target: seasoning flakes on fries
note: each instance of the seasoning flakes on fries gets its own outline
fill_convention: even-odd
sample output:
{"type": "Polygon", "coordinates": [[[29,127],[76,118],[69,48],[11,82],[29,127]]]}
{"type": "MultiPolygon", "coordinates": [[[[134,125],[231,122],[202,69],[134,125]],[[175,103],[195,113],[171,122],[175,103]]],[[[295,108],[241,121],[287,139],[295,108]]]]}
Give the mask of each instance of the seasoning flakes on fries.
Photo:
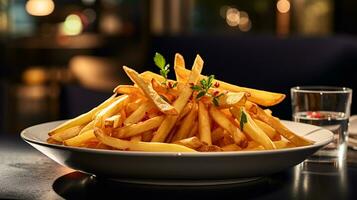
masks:
{"type": "Polygon", "coordinates": [[[185,68],[185,60],[181,54],[175,54],[174,69],[176,80],[168,80],[169,66],[162,54],[156,53],[154,59],[155,65],[160,69],[159,74],[147,71],[140,74],[131,68],[124,66],[124,70],[132,81],[134,85],[119,85],[113,91],[114,95],[93,109],[56,127],[48,133],[49,137],[47,141],[51,143],[77,147],[129,151],[168,152],[210,152],[233,151],[252,151],[290,148],[314,144],[313,142],[296,134],[283,125],[279,119],[273,116],[269,109],[264,109],[258,106],[272,106],[278,104],[285,98],[284,94],[270,92],[242,87],[216,80],[213,75],[209,76],[201,75],[204,61],[197,55],[191,70],[185,68]]]}

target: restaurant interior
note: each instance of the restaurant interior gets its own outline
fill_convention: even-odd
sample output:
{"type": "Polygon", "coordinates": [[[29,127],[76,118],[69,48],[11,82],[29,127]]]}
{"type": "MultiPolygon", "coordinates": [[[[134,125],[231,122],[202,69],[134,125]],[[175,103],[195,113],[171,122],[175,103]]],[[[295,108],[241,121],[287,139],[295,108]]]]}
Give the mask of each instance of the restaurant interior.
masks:
{"type": "MultiPolygon", "coordinates": [[[[191,68],[198,53],[205,62],[202,73],[238,86],[284,94],[286,98],[277,105],[263,108],[282,120],[292,120],[292,101],[291,88],[297,86],[335,86],[357,90],[357,0],[147,0],[0,0],[0,177],[0,198],[11,199],[69,199],[104,198],[103,194],[136,196],[142,194],[150,196],[175,197],[182,199],[188,197],[227,197],[233,195],[249,199],[356,199],[357,151],[349,147],[346,163],[333,167],[337,172],[330,173],[324,164],[315,165],[318,173],[304,173],[305,165],[290,165],[288,170],[259,178],[257,182],[250,182],[245,185],[232,185],[218,189],[213,186],[199,188],[198,192],[189,187],[179,188],[172,187],[164,191],[158,186],[151,187],[109,182],[81,171],[81,164],[90,162],[83,153],[76,159],[77,152],[90,152],[103,153],[115,149],[92,151],[38,142],[22,138],[54,161],[41,154],[20,139],[21,130],[42,123],[73,118],[90,110],[113,95],[113,89],[118,85],[133,84],[123,69],[124,64],[140,73],[149,70],[159,74],[160,70],[154,60],[156,53],[161,53],[172,68],[167,78],[176,78],[173,69],[175,53],[183,55],[187,68],[191,68]],[[62,157],[68,159],[61,163],[62,157]]],[[[262,152],[268,155],[283,152],[290,153],[281,163],[286,164],[306,148],[296,145],[294,149],[262,152]]],[[[273,162],[256,162],[248,167],[248,171],[258,165],[264,168],[260,173],[269,169],[265,166],[277,164],[272,158],[273,162]]],[[[132,161],[133,165],[126,170],[133,172],[143,160],[132,161]]],[[[102,169],[114,167],[119,156],[106,164],[102,169]]],[[[349,115],[357,115],[357,104],[353,103],[349,115]]],[[[155,175],[166,174],[165,170],[151,170],[155,175]]],[[[251,155],[261,155],[256,152],[247,152],[247,161],[251,155]]],[[[181,164],[186,167],[198,160],[181,164]]],[[[239,127],[243,131],[243,125],[241,120],[239,127]]],[[[352,99],[357,99],[355,90],[352,99]]],[[[141,176],[146,170],[139,170],[141,176]]],[[[224,165],[229,166],[233,159],[224,165]]],[[[97,154],[99,162],[103,159],[97,154]]],[[[271,158],[262,156],[262,160],[271,158]]],[[[357,131],[355,139],[357,146],[357,131]]]]}
{"type": "MultiPolygon", "coordinates": [[[[286,100],[271,109],[282,119],[291,119],[291,110],[289,96],[289,88],[299,85],[333,85],[353,88],[357,85],[355,69],[357,62],[357,12],[353,12],[357,4],[354,0],[335,1],[331,0],[281,0],[277,1],[263,0],[242,1],[162,0],[139,1],[125,0],[63,0],[59,1],[45,0],[1,0],[0,5],[0,77],[1,84],[0,97],[0,129],[7,133],[17,133],[28,126],[48,121],[71,118],[88,110],[111,95],[113,87],[130,82],[122,69],[123,64],[140,71],[151,70],[159,72],[154,65],[153,58],[155,52],[161,52],[172,64],[175,52],[181,53],[188,63],[192,63],[196,54],[200,54],[205,61],[205,67],[203,74],[213,74],[218,78],[242,86],[287,94],[286,100]]],[[[352,106],[352,114],[357,112],[356,106],[352,106]]]]}

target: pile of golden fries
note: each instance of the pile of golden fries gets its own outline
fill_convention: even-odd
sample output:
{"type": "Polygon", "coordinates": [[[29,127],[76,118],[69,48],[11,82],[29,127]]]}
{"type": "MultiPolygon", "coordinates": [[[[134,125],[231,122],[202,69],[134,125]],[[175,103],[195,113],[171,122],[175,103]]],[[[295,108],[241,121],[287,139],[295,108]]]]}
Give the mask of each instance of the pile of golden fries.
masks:
{"type": "Polygon", "coordinates": [[[164,76],[147,71],[140,74],[134,70],[124,66],[124,70],[135,85],[120,85],[115,88],[113,96],[88,112],[83,114],[60,125],[49,132],[48,142],[51,143],[77,147],[131,151],[166,152],[202,152],[264,150],[288,148],[313,144],[313,142],[294,133],[284,126],[279,119],[273,116],[270,110],[261,108],[276,105],[284,99],[286,95],[241,87],[201,75],[204,61],[197,55],[191,70],[185,68],[184,58],[179,54],[175,54],[174,69],[177,80],[169,80],[164,76]]]}

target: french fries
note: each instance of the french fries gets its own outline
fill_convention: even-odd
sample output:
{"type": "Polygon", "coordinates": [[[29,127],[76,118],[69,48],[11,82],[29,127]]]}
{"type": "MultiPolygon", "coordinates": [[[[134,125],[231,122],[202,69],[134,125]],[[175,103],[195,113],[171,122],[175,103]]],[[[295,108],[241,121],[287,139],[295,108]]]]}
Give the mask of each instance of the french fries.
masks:
{"type": "Polygon", "coordinates": [[[160,111],[166,114],[171,115],[177,115],[178,113],[176,109],[161,98],[159,94],[153,89],[151,85],[145,82],[136,71],[125,66],[123,68],[131,80],[139,86],[147,97],[148,98],[153,102],[160,111]]]}
{"type": "MultiPolygon", "coordinates": [[[[193,84],[197,83],[198,80],[203,67],[203,61],[202,59],[198,54],[195,60],[194,64],[187,83],[186,83],[184,87],[181,91],[179,97],[174,101],[173,105],[178,112],[180,114],[182,110],[187,103],[193,92],[190,85],[191,83],[193,84]]],[[[168,116],[170,115],[166,116],[166,117],[156,133],[155,134],[152,140],[152,142],[164,142],[167,136],[175,124],[177,120],[177,116],[168,116]]]]}
{"type": "Polygon", "coordinates": [[[276,149],[275,145],[274,144],[270,139],[255,123],[247,112],[246,112],[244,107],[242,107],[239,111],[237,107],[232,107],[230,110],[232,113],[240,123],[241,129],[242,130],[249,135],[252,139],[260,144],[266,149],[276,149]]]}
{"type": "Polygon", "coordinates": [[[210,121],[207,109],[203,103],[201,102],[199,102],[198,111],[198,120],[199,134],[201,141],[205,142],[206,144],[210,145],[212,144],[211,133],[210,121]]]}
{"type": "MultiPolygon", "coordinates": [[[[220,88],[226,90],[234,92],[245,92],[249,94],[248,99],[249,100],[263,106],[272,106],[277,104],[284,100],[285,96],[284,94],[270,92],[259,90],[233,85],[222,81],[216,80],[220,85],[220,88]]],[[[177,77],[178,76],[183,80],[187,80],[188,75],[190,71],[182,67],[178,67],[174,69],[177,77]]],[[[201,75],[201,79],[206,79],[207,77],[203,75],[201,75]]]]}
{"type": "Polygon", "coordinates": [[[194,152],[196,151],[192,149],[184,146],[183,145],[171,144],[155,142],[149,142],[131,141],[123,140],[106,135],[101,129],[95,129],[94,133],[98,140],[107,145],[117,149],[130,151],[128,150],[137,151],[144,151],[163,152],[161,151],[168,152],[194,152]]]}
{"type": "Polygon", "coordinates": [[[258,105],[271,106],[276,104],[284,99],[286,95],[236,86],[222,81],[214,80],[214,76],[201,76],[204,60],[197,54],[191,70],[185,68],[185,61],[182,55],[177,53],[174,62],[174,68],[176,80],[167,79],[168,66],[162,56],[154,59],[156,64],[160,69],[160,75],[149,71],[144,72],[140,74],[134,70],[124,66],[124,70],[135,85],[119,85],[113,91],[114,95],[88,112],[67,121],[49,132],[48,143],[57,144],[81,148],[92,148],[125,151],[175,152],[210,152],[233,151],[255,151],[281,149],[314,144],[313,142],[294,133],[282,124],[278,118],[274,117],[269,109],[263,109],[258,105]]]}
{"type": "Polygon", "coordinates": [[[225,115],[216,108],[213,106],[211,106],[209,111],[211,116],[215,121],[220,126],[231,134],[236,144],[242,147],[246,147],[247,145],[247,139],[245,135],[228,119],[227,119],[225,115]]]}
{"type": "Polygon", "coordinates": [[[92,110],[77,117],[69,120],[62,124],[58,126],[49,132],[49,135],[53,135],[54,134],[65,130],[71,128],[75,126],[86,124],[90,122],[95,114],[99,111],[105,108],[112,103],[115,99],[115,94],[98,106],[92,109],[92,110]]]}

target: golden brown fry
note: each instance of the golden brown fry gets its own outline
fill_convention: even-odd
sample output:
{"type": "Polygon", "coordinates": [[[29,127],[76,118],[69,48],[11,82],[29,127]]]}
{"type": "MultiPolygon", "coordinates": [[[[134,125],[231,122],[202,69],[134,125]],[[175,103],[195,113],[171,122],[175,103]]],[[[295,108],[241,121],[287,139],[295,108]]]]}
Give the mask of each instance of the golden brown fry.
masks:
{"type": "Polygon", "coordinates": [[[203,142],[204,142],[209,145],[212,145],[211,132],[211,128],[209,116],[208,112],[204,104],[200,101],[198,103],[198,124],[200,140],[203,142]]]}
{"type": "Polygon", "coordinates": [[[76,147],[83,146],[85,143],[86,142],[92,139],[95,139],[95,136],[93,130],[89,130],[79,135],[78,135],[72,138],[68,139],[64,141],[64,144],[68,146],[74,146],[76,147]]]}
{"type": "Polygon", "coordinates": [[[240,106],[244,106],[247,98],[245,92],[229,92],[223,95],[218,98],[218,104],[220,109],[227,108],[229,108],[233,106],[239,107],[240,106]]]}
{"type": "MultiPolygon", "coordinates": [[[[142,103],[146,101],[145,99],[137,99],[137,100],[130,102],[124,107],[126,108],[121,111],[124,111],[125,115],[127,116],[131,115],[134,111],[138,109],[138,108],[142,103]]],[[[123,114],[122,112],[121,114],[123,114]]]]}
{"type": "Polygon", "coordinates": [[[122,138],[128,138],[142,133],[147,131],[152,130],[160,126],[164,118],[164,116],[158,116],[153,118],[152,118],[142,122],[140,122],[136,124],[132,124],[128,126],[123,127],[118,129],[113,133],[113,137],[122,138]]]}
{"type": "Polygon", "coordinates": [[[229,144],[221,147],[222,150],[225,151],[238,151],[242,150],[242,148],[238,146],[238,145],[234,143],[235,144],[229,144]]]}
{"type": "Polygon", "coordinates": [[[183,109],[180,114],[177,120],[178,121],[179,121],[183,118],[188,114],[190,114],[188,113],[192,110],[193,104],[194,103],[188,102],[183,109]]]}
{"type": "Polygon", "coordinates": [[[195,152],[195,150],[189,148],[184,146],[175,144],[171,144],[155,142],[136,142],[123,140],[116,138],[108,136],[103,132],[103,130],[96,128],[94,132],[95,132],[95,135],[98,139],[100,141],[106,145],[110,146],[117,149],[135,151],[140,151],[161,152],[195,152]]]}
{"type": "Polygon", "coordinates": [[[59,142],[55,140],[50,137],[49,138],[48,137],[46,141],[51,144],[55,144],[59,145],[63,144],[63,142],[59,142]]]}
{"type": "Polygon", "coordinates": [[[153,89],[166,101],[170,103],[171,103],[176,99],[179,94],[179,92],[177,89],[169,88],[170,85],[172,88],[173,86],[173,82],[167,82],[167,83],[169,86],[167,86],[160,83],[155,79],[152,79],[151,82],[153,89]]]}
{"type": "Polygon", "coordinates": [[[82,128],[84,127],[82,126],[77,126],[70,128],[60,132],[57,132],[57,133],[50,136],[50,138],[59,142],[62,142],[67,139],[77,136],[82,128]]]}
{"type": "Polygon", "coordinates": [[[185,68],[185,63],[184,59],[182,55],[178,53],[175,54],[174,65],[174,69],[176,77],[176,80],[179,82],[185,82],[185,80],[182,80],[180,76],[177,74],[176,69],[177,68],[185,68]]]}
{"type": "Polygon", "coordinates": [[[187,138],[179,140],[174,142],[176,144],[178,144],[188,147],[192,149],[196,149],[202,146],[203,144],[198,138],[194,136],[194,137],[187,138]]]}
{"type": "Polygon", "coordinates": [[[166,114],[171,115],[177,115],[178,111],[172,106],[167,102],[161,98],[159,94],[153,89],[151,85],[144,81],[136,71],[125,66],[124,65],[124,70],[133,82],[137,84],[142,90],[146,96],[146,97],[150,99],[160,111],[166,114]]]}
{"type": "Polygon", "coordinates": [[[131,85],[118,85],[113,91],[114,93],[121,94],[129,94],[127,95],[133,94],[137,95],[144,96],[144,95],[141,89],[135,86],[131,85]]]}
{"type": "Polygon", "coordinates": [[[82,128],[78,134],[81,134],[85,132],[94,128],[94,121],[92,121],[90,122],[82,128]]]}
{"type": "Polygon", "coordinates": [[[235,144],[235,142],[231,134],[230,134],[226,132],[224,132],[223,137],[219,140],[217,141],[217,145],[222,147],[223,146],[229,145],[231,144],[235,144]]]}
{"type": "Polygon", "coordinates": [[[197,119],[196,119],[192,129],[191,130],[188,136],[186,137],[191,137],[199,135],[198,132],[198,123],[197,119]]]}
{"type": "Polygon", "coordinates": [[[230,121],[227,117],[214,106],[211,106],[209,111],[211,116],[216,123],[227,131],[231,134],[235,142],[235,143],[244,148],[247,144],[247,139],[245,135],[230,121]]]}
{"type": "Polygon", "coordinates": [[[224,129],[222,127],[218,127],[214,129],[211,133],[212,143],[215,144],[221,139],[224,137],[224,129]]]}
{"type": "Polygon", "coordinates": [[[118,115],[114,115],[106,119],[105,118],[104,126],[106,127],[117,128],[122,125],[124,120],[121,114],[116,114],[118,115]]]}
{"type": "Polygon", "coordinates": [[[231,107],[230,110],[232,114],[239,122],[243,127],[240,127],[246,134],[250,136],[250,138],[262,145],[266,149],[276,149],[275,145],[274,144],[270,139],[255,123],[249,114],[246,112],[244,107],[239,108],[241,109],[235,107],[231,107]]]}
{"type": "Polygon", "coordinates": [[[213,145],[209,145],[205,144],[203,145],[197,149],[197,151],[204,152],[221,152],[222,150],[219,146],[213,145]]]}
{"type": "Polygon", "coordinates": [[[106,119],[114,115],[120,111],[126,104],[128,99],[128,95],[122,95],[122,96],[118,98],[113,102],[105,108],[98,113],[97,113],[94,122],[95,120],[95,122],[94,126],[99,127],[103,127],[105,123],[105,119],[106,119]]]}
{"type": "Polygon", "coordinates": [[[281,138],[279,133],[274,129],[270,126],[264,122],[261,122],[263,121],[257,119],[253,119],[257,126],[264,131],[269,138],[273,141],[280,140],[281,138]]]}
{"type": "MultiPolygon", "coordinates": [[[[203,62],[202,58],[198,55],[197,55],[195,60],[188,80],[189,80],[181,91],[180,94],[173,104],[177,111],[180,113],[187,103],[193,92],[191,88],[190,83],[196,84],[198,80],[203,67],[203,62]]],[[[178,116],[166,116],[152,140],[152,142],[164,142],[167,136],[174,126],[177,120],[178,116]]]]}
{"type": "Polygon", "coordinates": [[[131,137],[130,140],[131,141],[137,142],[142,140],[142,136],[141,135],[138,135],[131,137]]]}
{"type": "MultiPolygon", "coordinates": [[[[221,89],[228,90],[234,92],[245,92],[250,94],[250,96],[248,96],[248,100],[249,100],[263,106],[272,106],[277,104],[281,102],[285,97],[285,95],[280,93],[266,92],[268,91],[259,90],[233,85],[222,81],[216,80],[220,84],[219,88],[221,89]]],[[[187,80],[187,78],[190,72],[190,70],[184,68],[178,67],[179,68],[175,68],[175,71],[178,76],[183,80],[187,80]]],[[[201,79],[207,79],[207,77],[203,75],[201,75],[201,79]]]]}
{"type": "Polygon", "coordinates": [[[287,148],[291,148],[296,146],[292,143],[292,142],[284,140],[280,140],[278,141],[274,141],[274,143],[278,149],[287,148]]]}
{"type": "Polygon", "coordinates": [[[153,107],[153,103],[151,101],[147,101],[145,102],[144,102],[132,113],[128,116],[124,122],[125,127],[126,126],[137,123],[138,122],[142,120],[145,116],[148,111],[153,107]]]}
{"type": "Polygon", "coordinates": [[[250,109],[250,112],[254,113],[257,117],[258,118],[269,125],[273,128],[284,137],[293,143],[294,145],[299,146],[304,146],[313,144],[314,142],[295,134],[282,124],[279,119],[267,114],[265,111],[258,106],[248,102],[249,103],[245,105],[250,109]]]}
{"type": "Polygon", "coordinates": [[[89,123],[92,119],[95,114],[99,111],[105,108],[109,105],[116,99],[114,94],[111,97],[98,106],[94,108],[88,112],[81,115],[75,118],[69,120],[53,129],[49,132],[49,135],[53,135],[54,134],[65,130],[72,127],[81,125],[89,123]]]}
{"type": "Polygon", "coordinates": [[[191,130],[192,129],[195,122],[195,120],[197,117],[197,104],[193,104],[192,108],[188,115],[184,118],[181,125],[178,130],[175,134],[172,139],[172,141],[176,141],[181,140],[188,137],[189,134],[191,130]]]}
{"type": "MultiPolygon", "coordinates": [[[[161,75],[154,73],[150,71],[146,71],[140,74],[140,75],[146,82],[150,82],[153,79],[158,80],[160,82],[164,82],[165,80],[161,75]]],[[[170,81],[174,81],[172,80],[167,80],[170,81]]]]}
{"type": "Polygon", "coordinates": [[[153,136],[153,131],[151,130],[149,131],[147,131],[141,134],[142,136],[142,141],[145,142],[150,142],[153,136]]]}

